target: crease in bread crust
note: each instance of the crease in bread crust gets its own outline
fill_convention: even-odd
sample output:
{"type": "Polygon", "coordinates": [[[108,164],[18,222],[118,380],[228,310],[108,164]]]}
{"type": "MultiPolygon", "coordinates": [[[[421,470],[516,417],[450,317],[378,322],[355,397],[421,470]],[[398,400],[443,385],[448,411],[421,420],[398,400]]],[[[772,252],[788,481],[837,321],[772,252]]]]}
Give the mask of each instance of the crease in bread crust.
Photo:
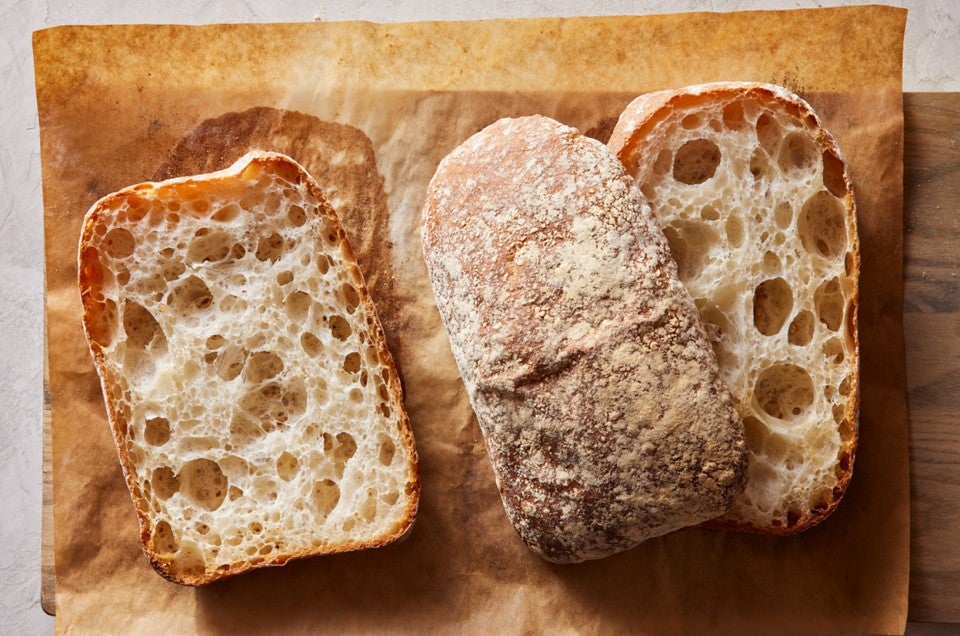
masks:
{"type": "Polygon", "coordinates": [[[79,247],[79,280],[84,329],[101,382],[109,421],[140,526],[141,544],[153,567],[166,578],[180,584],[201,585],[257,567],[281,565],[295,558],[383,546],[404,537],[411,529],[419,503],[418,461],[412,432],[403,404],[401,384],[362,276],[336,216],[313,179],[293,160],[277,153],[251,152],[220,172],[129,187],[99,200],[85,216],[79,247]]]}
{"type": "Polygon", "coordinates": [[[716,83],[645,94],[633,101],[621,115],[608,144],[625,165],[662,225],[685,285],[695,299],[724,375],[744,422],[751,457],[748,484],[730,511],[707,525],[770,534],[793,534],[821,522],[838,506],[852,476],[859,407],[858,283],[860,260],[853,187],[840,149],[807,102],[779,86],[753,83],[716,83]]]}
{"type": "Polygon", "coordinates": [[[421,225],[424,255],[440,314],[484,438],[507,515],[522,539],[541,557],[561,564],[606,557],[656,536],[715,517],[728,508],[745,481],[746,453],[743,430],[691,300],[680,282],[661,230],[616,157],[602,144],[543,116],[499,120],[464,142],[441,162],[428,188],[421,225]]]}

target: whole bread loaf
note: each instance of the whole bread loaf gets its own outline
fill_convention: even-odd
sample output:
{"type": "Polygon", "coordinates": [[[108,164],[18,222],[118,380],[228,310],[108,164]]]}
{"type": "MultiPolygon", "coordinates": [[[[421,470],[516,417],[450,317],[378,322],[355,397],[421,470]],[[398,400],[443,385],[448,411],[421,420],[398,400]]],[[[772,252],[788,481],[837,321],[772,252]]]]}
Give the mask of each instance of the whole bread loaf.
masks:
{"type": "Polygon", "coordinates": [[[132,186],[99,200],[86,215],[79,246],[79,281],[84,327],[101,381],[110,424],[139,521],[142,545],[156,571],[174,582],[197,586],[256,567],[282,564],[293,558],[386,545],[410,531],[419,501],[417,457],[398,378],[364,282],[334,211],[324,200],[316,183],[298,164],[284,155],[254,152],[220,172],[132,186]]]}
{"type": "Polygon", "coordinates": [[[524,541],[541,556],[554,562],[574,562],[606,556],[678,528],[706,521],[726,511],[743,486],[747,461],[743,430],[691,300],[679,280],[662,231],[616,157],[604,145],[550,119],[538,116],[498,121],[466,141],[441,162],[429,186],[421,226],[424,253],[439,310],[486,443],[507,515],[524,541]]]}
{"type": "Polygon", "coordinates": [[[725,380],[744,422],[750,454],[749,482],[731,510],[712,525],[777,534],[798,532],[824,519],[836,508],[851,478],[856,443],[859,396],[857,316],[859,253],[853,190],[841,152],[808,103],[779,86],[747,83],[718,83],[647,94],[636,99],[621,115],[609,142],[649,202],[668,239],[682,279],[696,303],[712,341],[725,380]]]}

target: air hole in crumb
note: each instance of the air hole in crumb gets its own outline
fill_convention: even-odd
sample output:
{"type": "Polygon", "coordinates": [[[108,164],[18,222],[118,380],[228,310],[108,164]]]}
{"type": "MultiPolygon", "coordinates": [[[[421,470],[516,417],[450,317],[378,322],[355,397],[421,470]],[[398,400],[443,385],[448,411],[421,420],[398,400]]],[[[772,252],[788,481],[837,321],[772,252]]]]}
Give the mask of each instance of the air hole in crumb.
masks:
{"type": "Polygon", "coordinates": [[[229,497],[230,501],[235,501],[243,495],[243,490],[235,486],[229,486],[229,497]]]}
{"type": "Polygon", "coordinates": [[[701,273],[709,258],[709,253],[718,241],[717,237],[711,228],[702,223],[696,222],[687,222],[665,227],[664,233],[668,241],[671,252],[677,264],[680,279],[686,281],[696,277],[701,273]]]}
{"type": "Polygon", "coordinates": [[[845,251],[847,241],[846,237],[845,214],[842,203],[835,196],[824,190],[813,195],[804,203],[798,219],[797,228],[803,246],[808,252],[815,253],[828,258],[835,258],[845,251]]]}
{"type": "Polygon", "coordinates": [[[340,498],[340,490],[338,485],[331,479],[325,479],[321,481],[315,482],[312,493],[312,501],[316,512],[320,520],[324,520],[333,510],[336,506],[340,498]]]}
{"type": "Polygon", "coordinates": [[[210,527],[206,523],[200,522],[195,523],[195,529],[197,533],[201,535],[205,535],[209,533],[210,527]]]}
{"type": "Polygon", "coordinates": [[[793,319],[788,329],[788,342],[793,345],[798,346],[806,346],[811,340],[813,335],[815,323],[813,314],[807,310],[802,310],[793,319]]]}
{"type": "Polygon", "coordinates": [[[360,512],[362,516],[367,522],[371,522],[376,518],[377,508],[377,500],[373,491],[368,491],[366,500],[364,502],[361,507],[360,512]]]}
{"type": "Polygon", "coordinates": [[[180,489],[180,481],[169,466],[162,466],[155,469],[152,474],[151,483],[154,491],[158,498],[162,500],[167,500],[180,489]]]}
{"type": "Polygon", "coordinates": [[[209,511],[218,509],[226,497],[229,482],[217,463],[209,459],[201,458],[188,461],[182,468],[179,475],[183,494],[197,505],[209,511]]]}
{"type": "Polygon", "coordinates": [[[848,396],[850,391],[850,382],[849,377],[845,377],[841,382],[837,390],[838,393],[842,396],[848,396]]]}
{"type": "Polygon", "coordinates": [[[854,260],[852,252],[846,252],[844,259],[844,264],[845,274],[848,276],[852,275],[854,267],[854,260]]]}
{"type": "Polygon", "coordinates": [[[782,264],[778,256],[773,252],[768,250],[764,254],[762,263],[764,272],[770,274],[778,272],[782,269],[782,264]]]}
{"type": "Polygon", "coordinates": [[[793,293],[788,283],[780,277],[763,281],[757,286],[754,292],[753,313],[754,324],[760,333],[767,336],[771,336],[779,333],[791,312],[793,307],[793,293]]]}
{"type": "Polygon", "coordinates": [[[673,162],[673,154],[671,150],[667,149],[662,149],[658,155],[652,169],[654,174],[659,176],[663,176],[667,174],[671,167],[673,162]]]}
{"type": "Polygon", "coordinates": [[[773,117],[766,113],[762,113],[758,118],[756,122],[756,129],[758,141],[770,157],[777,157],[777,152],[783,133],[782,127],[773,117]]]}
{"type": "Polygon", "coordinates": [[[242,371],[248,355],[246,350],[238,346],[227,346],[216,359],[215,364],[214,371],[221,379],[229,381],[238,377],[242,371]]]}
{"type": "Polygon", "coordinates": [[[282,360],[277,354],[271,351],[258,351],[249,356],[245,365],[246,379],[252,383],[259,383],[263,381],[274,377],[280,373],[284,367],[282,360]]]}
{"type": "Polygon", "coordinates": [[[754,391],[755,396],[762,409],[770,416],[784,420],[788,420],[800,415],[812,405],[814,397],[813,383],[808,373],[801,367],[791,364],[776,364],[765,369],[761,372],[755,386],[754,391]]]}
{"type": "Polygon", "coordinates": [[[789,227],[793,220],[793,210],[791,204],[785,200],[776,206],[774,213],[775,224],[781,229],[785,229],[789,227]]]}
{"type": "Polygon", "coordinates": [[[109,256],[119,259],[125,258],[132,255],[135,249],[136,243],[133,234],[129,231],[123,228],[114,228],[107,233],[102,241],[103,249],[109,256]]]}
{"type": "Polygon", "coordinates": [[[117,273],[116,276],[116,281],[120,286],[124,286],[128,284],[130,279],[130,272],[128,268],[121,263],[117,263],[116,266],[117,273]]]}
{"type": "Polygon", "coordinates": [[[700,117],[696,114],[691,114],[684,117],[681,122],[681,126],[685,129],[691,130],[697,128],[700,124],[700,117]]]}
{"type": "Polygon", "coordinates": [[[289,271],[285,271],[277,274],[276,280],[279,285],[285,285],[290,283],[293,279],[293,273],[289,271]]]}
{"type": "Polygon", "coordinates": [[[276,462],[278,475],[283,481],[290,481],[297,473],[299,469],[299,461],[291,453],[284,451],[279,457],[276,462]]]}
{"type": "Polygon", "coordinates": [[[291,319],[301,321],[306,318],[310,307],[312,303],[312,299],[310,295],[302,291],[295,291],[288,296],[285,301],[286,310],[291,319]]]}
{"type": "Polygon", "coordinates": [[[123,324],[127,346],[138,351],[143,351],[150,349],[156,352],[165,352],[167,343],[165,336],[159,324],[151,312],[134,301],[127,300],[123,308],[123,324]]]}
{"type": "Polygon", "coordinates": [[[299,416],[305,411],[307,399],[305,386],[301,378],[294,378],[285,386],[272,382],[247,392],[240,400],[241,407],[259,420],[266,431],[270,431],[285,424],[289,418],[299,416]]]}
{"type": "Polygon", "coordinates": [[[778,162],[781,169],[790,176],[795,176],[800,173],[809,172],[816,168],[820,154],[813,139],[808,135],[802,132],[795,131],[790,133],[784,138],[779,151],[778,162]]]}
{"type": "Polygon", "coordinates": [[[724,124],[731,130],[737,131],[746,129],[749,125],[745,120],[743,107],[740,103],[735,101],[728,104],[724,107],[722,112],[724,124]]]}
{"type": "Polygon", "coordinates": [[[336,245],[338,241],[338,233],[336,227],[331,224],[328,220],[326,225],[323,230],[322,235],[327,245],[327,246],[331,247],[336,245]]]}
{"type": "Polygon", "coordinates": [[[752,154],[749,165],[750,172],[754,179],[758,181],[770,176],[771,175],[772,167],[768,158],[761,148],[756,148],[752,154]]]}
{"type": "Polygon", "coordinates": [[[771,433],[764,445],[764,453],[769,460],[779,463],[785,458],[790,449],[790,444],[784,436],[776,433],[771,433]]]}
{"type": "Polygon", "coordinates": [[[815,310],[821,322],[832,331],[838,331],[843,320],[844,306],[844,300],[839,280],[835,277],[820,285],[815,292],[814,297],[815,310]]]}
{"type": "Polygon", "coordinates": [[[175,311],[181,314],[193,311],[202,311],[210,308],[213,303],[213,296],[206,284],[199,278],[195,276],[190,276],[170,291],[167,297],[167,304],[175,311]]]}
{"type": "Polygon", "coordinates": [[[840,404],[832,406],[832,414],[836,423],[839,424],[843,423],[844,419],[844,405],[840,404]]]}
{"type": "Polygon", "coordinates": [[[844,351],[843,346],[837,338],[831,338],[824,343],[823,348],[823,352],[825,356],[836,364],[842,363],[844,359],[844,351]]]}
{"type": "Polygon", "coordinates": [[[165,444],[170,438],[170,427],[169,422],[166,418],[160,417],[155,417],[146,420],[144,434],[144,439],[149,445],[158,446],[165,444]]]}
{"type": "Polygon", "coordinates": [[[187,251],[187,257],[194,262],[216,262],[224,260],[229,254],[234,244],[231,234],[224,232],[214,232],[195,237],[191,242],[187,251]]]}
{"type": "Polygon", "coordinates": [[[353,332],[348,321],[340,315],[334,315],[329,318],[328,325],[333,336],[339,340],[343,341],[353,332]]]}
{"type": "Polygon", "coordinates": [[[177,552],[179,548],[178,543],[175,538],[171,527],[168,522],[161,520],[156,524],[151,538],[151,542],[155,551],[161,554],[168,554],[177,552]]]}
{"type": "Polygon", "coordinates": [[[177,280],[186,270],[186,266],[180,261],[171,259],[161,263],[161,273],[164,279],[169,282],[177,280]]]}
{"type": "Polygon", "coordinates": [[[721,156],[720,150],[715,142],[705,139],[696,139],[684,143],[677,151],[674,159],[673,170],[673,176],[678,182],[691,185],[700,184],[713,177],[720,162],[721,156]]]}
{"type": "MultiPolygon", "coordinates": [[[[350,433],[344,432],[340,432],[332,439],[336,442],[333,446],[334,453],[333,456],[334,461],[338,463],[344,463],[355,455],[357,448],[357,444],[355,439],[350,433]]],[[[325,446],[326,444],[326,435],[325,437],[325,446]]]]}
{"type": "Polygon", "coordinates": [[[240,215],[240,207],[236,204],[232,203],[224,206],[215,211],[211,216],[212,219],[219,222],[229,222],[234,220],[240,215]]]}
{"type": "Polygon", "coordinates": [[[321,274],[326,274],[332,265],[332,262],[329,256],[320,254],[316,258],[316,264],[318,269],[321,274]]]}
{"type": "Polygon", "coordinates": [[[288,218],[291,224],[297,227],[303,226],[306,222],[306,214],[303,208],[299,205],[291,205],[288,211],[288,218]]]}
{"type": "Polygon", "coordinates": [[[726,236],[729,243],[734,247],[738,247],[742,244],[744,237],[743,223],[738,217],[733,215],[728,217],[724,227],[726,236]]]}
{"type": "Polygon", "coordinates": [[[823,180],[824,186],[834,196],[841,199],[846,195],[846,188],[844,172],[844,166],[842,161],[833,150],[828,149],[823,152],[823,180]]]}
{"type": "Polygon", "coordinates": [[[709,205],[705,206],[701,209],[701,219],[708,221],[712,221],[719,220],[720,214],[715,207],[709,205]]]}
{"type": "Polygon", "coordinates": [[[348,396],[351,401],[358,404],[363,402],[363,394],[361,390],[357,388],[354,388],[349,391],[348,396]]]}
{"type": "Polygon", "coordinates": [[[282,253],[284,245],[284,238],[279,234],[274,232],[269,235],[259,239],[256,254],[257,259],[261,261],[267,261],[276,262],[282,253]]]}
{"type": "Polygon", "coordinates": [[[226,338],[220,334],[214,334],[207,338],[205,345],[208,349],[216,350],[222,347],[226,342],[226,338]]]}
{"type": "Polygon", "coordinates": [[[390,417],[391,411],[390,407],[385,403],[379,403],[378,409],[382,415],[386,418],[390,417]]]}
{"type": "Polygon", "coordinates": [[[361,364],[361,358],[359,353],[355,352],[351,352],[344,358],[343,365],[344,370],[350,373],[356,373],[360,370],[361,364]]]}
{"type": "Polygon", "coordinates": [[[323,349],[323,345],[317,336],[310,332],[306,332],[301,335],[300,342],[303,349],[310,357],[315,357],[321,353],[323,349]]]}
{"type": "Polygon", "coordinates": [[[379,454],[379,461],[384,466],[389,466],[393,463],[396,449],[395,445],[391,439],[387,438],[383,438],[380,443],[379,454]]]}
{"type": "Polygon", "coordinates": [[[747,416],[743,418],[745,438],[748,448],[756,454],[759,454],[764,445],[766,439],[770,433],[769,429],[757,418],[753,416],[747,416]]]}
{"type": "Polygon", "coordinates": [[[339,289],[339,294],[341,301],[349,314],[353,314],[358,306],[360,301],[359,295],[356,289],[350,283],[344,283],[339,289]]]}

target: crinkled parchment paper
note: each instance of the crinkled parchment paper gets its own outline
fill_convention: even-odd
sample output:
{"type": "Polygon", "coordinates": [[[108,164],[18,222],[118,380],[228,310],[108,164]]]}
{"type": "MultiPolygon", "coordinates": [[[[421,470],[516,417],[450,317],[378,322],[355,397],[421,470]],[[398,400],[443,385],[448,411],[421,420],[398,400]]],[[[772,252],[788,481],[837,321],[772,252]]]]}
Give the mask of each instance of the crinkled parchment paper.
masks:
{"type": "Polygon", "coordinates": [[[901,58],[905,11],[878,6],[806,11],[380,25],[365,23],[265,25],[62,27],[35,33],[36,80],[41,129],[46,252],[48,349],[53,428],[57,626],[61,631],[160,632],[221,631],[316,632],[392,631],[445,632],[725,633],[900,632],[907,612],[909,503],[902,325],[902,149],[901,58]],[[850,489],[839,510],[820,527],[787,539],[687,528],[611,558],[574,566],[548,565],[528,551],[509,525],[425,275],[416,228],[426,185],[440,159],[469,135],[501,116],[543,113],[603,139],[623,106],[637,93],[715,79],[782,82],[812,102],[848,157],[857,190],[863,261],[861,442],[850,489]],[[401,373],[422,463],[423,499],[416,526],[408,541],[379,550],[303,560],[198,589],[178,587],[155,575],[140,551],[135,518],[109,433],[97,377],[83,338],[76,281],[76,247],[82,215],[98,197],[128,184],[230,160],[250,144],[288,152],[318,175],[341,214],[369,281],[401,373]]]}

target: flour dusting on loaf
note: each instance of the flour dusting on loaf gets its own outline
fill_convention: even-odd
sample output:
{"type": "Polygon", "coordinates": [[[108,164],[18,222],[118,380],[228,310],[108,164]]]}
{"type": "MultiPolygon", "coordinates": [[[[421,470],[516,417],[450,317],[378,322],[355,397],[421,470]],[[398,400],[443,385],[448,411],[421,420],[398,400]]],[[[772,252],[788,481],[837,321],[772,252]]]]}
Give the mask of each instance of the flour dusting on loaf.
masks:
{"type": "Polygon", "coordinates": [[[540,555],[555,562],[574,562],[606,556],[677,528],[702,522],[725,511],[744,484],[746,455],[743,430],[691,300],[681,284],[661,230],[615,156],[601,144],[542,116],[500,120],[472,137],[442,161],[429,187],[421,225],[424,253],[437,303],[489,452],[506,511],[521,537],[540,555]]]}

